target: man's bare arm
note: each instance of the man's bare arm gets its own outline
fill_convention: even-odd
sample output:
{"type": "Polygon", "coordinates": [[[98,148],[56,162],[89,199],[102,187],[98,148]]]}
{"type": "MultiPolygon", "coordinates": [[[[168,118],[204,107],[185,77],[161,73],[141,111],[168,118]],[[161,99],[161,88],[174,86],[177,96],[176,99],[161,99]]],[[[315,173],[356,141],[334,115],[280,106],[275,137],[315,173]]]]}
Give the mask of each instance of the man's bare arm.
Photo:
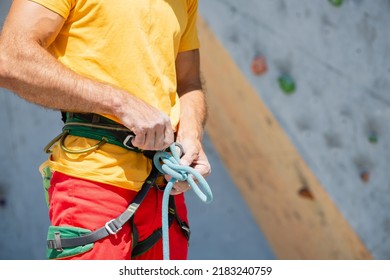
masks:
{"type": "Polygon", "coordinates": [[[207,115],[207,109],[205,97],[202,87],[200,76],[199,50],[198,49],[180,53],[179,54],[176,60],[178,92],[182,109],[181,111],[180,124],[181,128],[180,132],[188,136],[190,135],[198,140],[201,140],[207,115]]]}
{"type": "MultiPolygon", "coordinates": [[[[180,97],[181,111],[179,127],[177,135],[177,141],[183,146],[185,154],[181,159],[182,164],[192,166],[204,176],[210,175],[211,167],[202,147],[202,139],[204,127],[207,116],[207,107],[204,93],[202,87],[200,76],[199,55],[199,49],[179,53],[176,62],[178,89],[178,93],[180,97]]],[[[172,194],[177,194],[186,191],[189,186],[185,183],[176,183],[172,194]]]]}
{"type": "Polygon", "coordinates": [[[64,66],[45,50],[54,40],[65,21],[61,16],[36,3],[25,0],[14,0],[0,37],[0,86],[8,89],[28,101],[48,108],[80,112],[88,112],[113,115],[119,118],[123,124],[133,131],[136,135],[133,144],[142,149],[160,150],[165,148],[173,142],[173,131],[168,116],[134,96],[125,91],[110,85],[98,82],[79,75],[64,66]]]}

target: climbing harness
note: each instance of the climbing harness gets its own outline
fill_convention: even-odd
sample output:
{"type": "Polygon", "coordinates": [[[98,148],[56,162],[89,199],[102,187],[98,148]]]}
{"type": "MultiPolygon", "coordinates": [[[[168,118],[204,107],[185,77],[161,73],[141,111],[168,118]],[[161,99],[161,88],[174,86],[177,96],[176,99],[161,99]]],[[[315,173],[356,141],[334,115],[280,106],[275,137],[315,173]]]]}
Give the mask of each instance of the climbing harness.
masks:
{"type": "Polygon", "coordinates": [[[63,248],[72,247],[83,246],[90,243],[94,243],[96,241],[106,237],[112,234],[116,234],[122,227],[126,222],[128,222],[138,208],[145,197],[147,193],[153,184],[158,175],[158,170],[155,168],[153,168],[151,173],[146,180],[141,190],[137,194],[134,199],[129,205],[125,211],[115,219],[108,221],[105,225],[98,229],[93,232],[79,236],[71,238],[61,238],[60,233],[56,233],[54,239],[47,241],[47,245],[49,249],[53,249],[61,251],[63,248]]]}
{"type": "Polygon", "coordinates": [[[142,187],[125,211],[116,218],[109,221],[102,227],[92,232],[86,230],[77,236],[62,238],[60,231],[55,231],[47,241],[48,248],[60,252],[65,248],[69,248],[88,245],[108,236],[117,233],[126,222],[130,221],[133,233],[134,245],[132,251],[132,257],[138,256],[145,252],[150,248],[162,237],[163,241],[163,260],[169,260],[169,236],[168,231],[171,224],[176,220],[188,240],[190,235],[190,231],[188,225],[178,217],[175,209],[174,200],[170,193],[174,185],[178,181],[186,181],[192,189],[203,202],[210,203],[214,199],[209,185],[200,173],[191,167],[180,165],[180,157],[183,153],[183,149],[180,144],[174,143],[165,151],[147,151],[141,150],[132,146],[131,141],[134,136],[132,132],[125,127],[115,122],[96,114],[85,114],[63,113],[63,119],[65,123],[62,133],[53,139],[43,150],[50,154],[52,145],[59,141],[60,148],[69,153],[86,153],[97,149],[106,143],[114,144],[135,152],[142,153],[153,160],[153,166],[151,172],[145,181],[142,187]],[[149,237],[142,241],[138,242],[138,236],[136,228],[133,221],[134,214],[147,194],[150,189],[161,174],[165,174],[171,177],[164,189],[162,207],[162,227],[154,232],[149,237]],[[83,150],[72,150],[65,147],[65,138],[69,135],[74,135],[94,139],[100,141],[95,145],[83,150]],[[204,194],[201,189],[205,190],[204,194]]]}
{"type": "Polygon", "coordinates": [[[134,136],[134,133],[124,126],[102,116],[95,114],[83,114],[79,113],[77,114],[68,112],[63,114],[63,119],[65,123],[61,133],[57,136],[45,146],[44,151],[47,153],[51,153],[51,148],[53,144],[59,141],[60,148],[69,153],[78,154],[90,152],[97,149],[106,143],[113,144],[132,151],[145,154],[145,152],[133,146],[131,142],[134,136]],[[68,149],[65,145],[65,138],[70,135],[89,138],[100,141],[95,145],[86,149],[74,150],[68,149]]]}

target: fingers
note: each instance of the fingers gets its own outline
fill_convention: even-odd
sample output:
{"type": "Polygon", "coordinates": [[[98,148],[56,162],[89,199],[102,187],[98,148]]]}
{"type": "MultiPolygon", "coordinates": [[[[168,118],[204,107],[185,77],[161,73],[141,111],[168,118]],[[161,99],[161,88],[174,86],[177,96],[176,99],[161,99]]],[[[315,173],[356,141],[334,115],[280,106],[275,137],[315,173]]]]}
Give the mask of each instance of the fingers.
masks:
{"type": "Polygon", "coordinates": [[[144,133],[137,132],[135,136],[132,141],[132,145],[135,147],[139,148],[143,147],[145,142],[146,136],[144,133]]]}
{"type": "MultiPolygon", "coordinates": [[[[192,166],[196,171],[198,171],[201,176],[205,177],[211,174],[211,167],[206,155],[202,149],[198,152],[193,151],[191,152],[187,151],[181,160],[181,164],[184,164],[188,166],[192,166]],[[189,163],[188,164],[187,160],[192,162],[189,163]]],[[[174,185],[171,191],[171,195],[175,195],[186,192],[191,188],[187,181],[177,181],[174,185]]],[[[171,176],[165,175],[165,179],[168,181],[171,180],[171,176]]],[[[197,185],[198,182],[196,178],[192,177],[197,185]]],[[[193,175],[188,175],[191,176],[193,175]]]]}
{"type": "MultiPolygon", "coordinates": [[[[171,192],[169,193],[172,195],[177,195],[183,193],[187,191],[191,188],[187,181],[177,181],[172,188],[171,192]]],[[[167,175],[164,176],[166,181],[170,181],[172,178],[171,176],[167,175]]]]}
{"type": "Polygon", "coordinates": [[[117,116],[121,121],[121,123],[132,131],[135,135],[132,141],[133,146],[143,150],[163,150],[170,146],[174,141],[174,133],[169,116],[164,112],[131,95],[126,95],[126,99],[124,103],[125,109],[119,110],[117,116]]]}
{"type": "Polygon", "coordinates": [[[198,149],[193,146],[184,151],[184,154],[180,160],[180,164],[182,165],[189,166],[198,158],[199,154],[199,153],[198,149]]]}
{"type": "Polygon", "coordinates": [[[174,141],[174,132],[170,122],[169,121],[169,126],[165,127],[164,133],[163,144],[161,150],[163,150],[169,147],[174,141]]]}
{"type": "Polygon", "coordinates": [[[211,167],[209,163],[207,162],[208,163],[199,164],[194,167],[196,171],[197,170],[203,177],[206,177],[210,175],[211,173],[211,167]]]}
{"type": "Polygon", "coordinates": [[[170,121],[168,117],[163,118],[158,122],[150,122],[149,126],[141,127],[133,129],[135,136],[132,142],[133,146],[143,150],[163,150],[170,146],[174,141],[174,135],[172,127],[170,121]]]}
{"type": "Polygon", "coordinates": [[[177,195],[185,192],[191,189],[190,185],[185,181],[178,181],[180,182],[176,182],[172,189],[170,194],[173,195],[177,195]]]}
{"type": "Polygon", "coordinates": [[[204,177],[205,177],[211,174],[211,166],[206,155],[201,147],[199,148],[195,145],[185,150],[185,153],[181,159],[180,162],[182,165],[191,166],[197,171],[204,177]]]}

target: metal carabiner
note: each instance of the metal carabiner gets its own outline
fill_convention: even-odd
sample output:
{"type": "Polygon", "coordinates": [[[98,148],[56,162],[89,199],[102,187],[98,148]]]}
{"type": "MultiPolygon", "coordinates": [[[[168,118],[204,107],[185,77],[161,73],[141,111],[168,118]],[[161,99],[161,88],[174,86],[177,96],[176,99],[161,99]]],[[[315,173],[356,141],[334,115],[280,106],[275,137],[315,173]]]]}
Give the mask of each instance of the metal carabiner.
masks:
{"type": "Polygon", "coordinates": [[[44,150],[44,152],[48,154],[52,153],[51,147],[60,139],[62,138],[63,134],[63,132],[62,132],[54,138],[45,146],[43,150],[44,150]]]}
{"type": "MultiPolygon", "coordinates": [[[[183,146],[179,143],[178,142],[174,142],[173,145],[176,147],[174,148],[178,148],[180,153],[179,156],[180,159],[184,154],[184,150],[183,146]]],[[[163,151],[166,152],[172,152],[171,146],[167,148],[163,151]]]]}
{"type": "Polygon", "coordinates": [[[69,132],[68,131],[64,131],[60,139],[60,146],[62,150],[68,153],[73,154],[80,154],[89,152],[97,149],[108,142],[108,140],[106,137],[102,137],[102,140],[93,146],[91,146],[91,147],[79,150],[73,150],[66,148],[64,142],[65,142],[65,138],[69,135],[69,132]]]}

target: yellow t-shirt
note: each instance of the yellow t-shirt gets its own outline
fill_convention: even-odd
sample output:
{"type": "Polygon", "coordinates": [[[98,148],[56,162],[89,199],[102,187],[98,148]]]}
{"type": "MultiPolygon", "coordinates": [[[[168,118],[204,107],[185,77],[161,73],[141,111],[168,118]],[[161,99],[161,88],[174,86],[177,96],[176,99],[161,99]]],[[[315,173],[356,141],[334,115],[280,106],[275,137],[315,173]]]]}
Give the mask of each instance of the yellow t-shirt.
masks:
{"type": "MultiPolygon", "coordinates": [[[[178,52],[200,48],[196,28],[198,0],[35,0],[31,0],[62,16],[66,21],[57,38],[49,48],[50,52],[62,63],[74,71],[86,77],[120,87],[166,113],[170,118],[175,129],[179,123],[180,105],[177,91],[175,62],[178,52]]],[[[78,155],[65,153],[57,144],[53,148],[53,152],[47,163],[53,169],[67,174],[138,191],[151,169],[151,161],[144,156],[110,144],[106,144],[92,152],[78,155]]],[[[92,146],[99,141],[69,135],[64,143],[70,149],[78,149],[92,146]]],[[[114,116],[106,116],[115,120],[114,116]]]]}

